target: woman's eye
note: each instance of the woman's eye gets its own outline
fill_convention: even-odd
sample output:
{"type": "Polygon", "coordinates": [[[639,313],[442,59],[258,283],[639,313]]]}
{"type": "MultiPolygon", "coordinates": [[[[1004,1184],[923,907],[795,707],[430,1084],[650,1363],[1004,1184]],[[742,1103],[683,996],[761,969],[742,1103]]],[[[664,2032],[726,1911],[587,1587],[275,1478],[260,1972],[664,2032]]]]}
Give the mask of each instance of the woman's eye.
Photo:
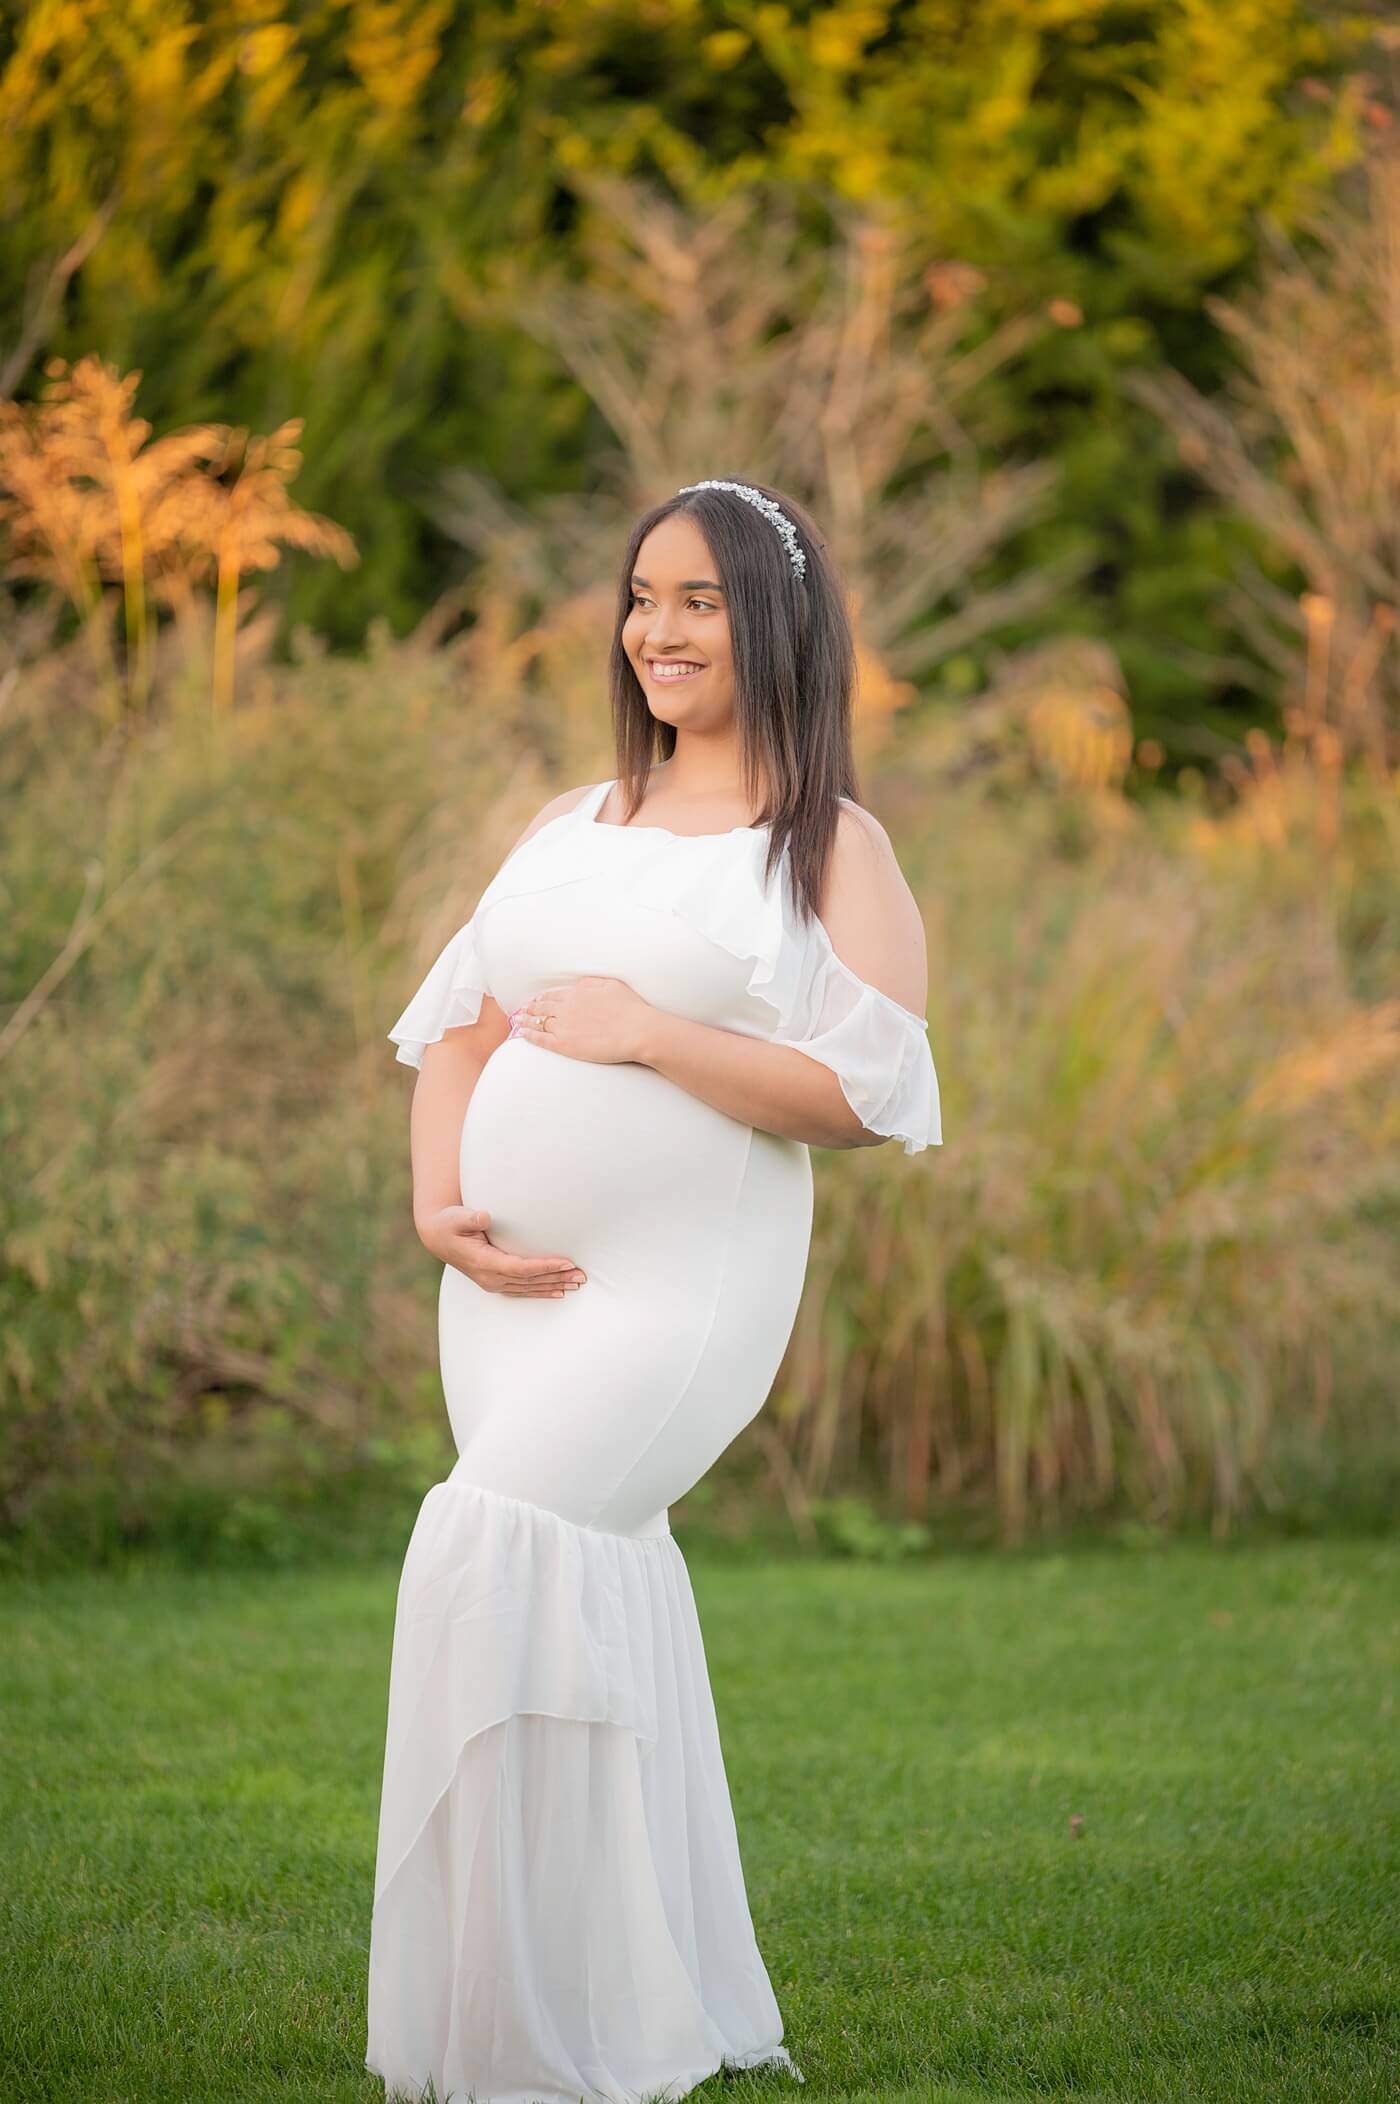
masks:
{"type": "MultiPolygon", "coordinates": [[[[705,611],[715,611],[715,603],[693,596],[686,601],[687,606],[696,606],[705,611]]],[[[630,596],[630,606],[634,609],[648,602],[648,595],[638,593],[634,591],[630,596]]]]}

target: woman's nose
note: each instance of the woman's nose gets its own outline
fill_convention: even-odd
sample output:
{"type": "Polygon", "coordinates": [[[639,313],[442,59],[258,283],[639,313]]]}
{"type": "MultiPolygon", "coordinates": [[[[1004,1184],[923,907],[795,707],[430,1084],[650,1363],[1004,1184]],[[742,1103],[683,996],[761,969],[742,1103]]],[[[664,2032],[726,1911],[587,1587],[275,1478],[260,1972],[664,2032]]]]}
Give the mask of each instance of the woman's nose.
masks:
{"type": "Polygon", "coordinates": [[[663,650],[684,639],[684,627],[677,617],[658,617],[650,626],[647,633],[647,647],[653,650],[663,650]]]}

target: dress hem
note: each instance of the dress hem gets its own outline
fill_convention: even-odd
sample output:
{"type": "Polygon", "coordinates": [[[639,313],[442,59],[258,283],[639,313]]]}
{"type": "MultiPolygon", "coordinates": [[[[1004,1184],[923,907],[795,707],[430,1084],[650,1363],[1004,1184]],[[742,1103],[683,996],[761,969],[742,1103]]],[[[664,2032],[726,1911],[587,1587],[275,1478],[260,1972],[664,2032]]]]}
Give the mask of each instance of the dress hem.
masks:
{"type": "Polygon", "coordinates": [[[740,2044],[781,2034],[781,2017],[754,1937],[700,1631],[686,1564],[674,1536],[607,1533],[473,1482],[461,1464],[425,1494],[404,1561],[396,1611],[373,1916],[365,2067],[386,2081],[386,2104],[403,2094],[421,2104],[435,2082],[441,2104],[640,2104],[653,2097],[675,2101],[723,2066],[778,2065],[801,2077],[781,2043],[740,2044]],[[579,1935],[562,1945],[556,1924],[573,1917],[579,1935]]]}
{"type": "MultiPolygon", "coordinates": [[[[657,2090],[639,2091],[626,2104],[681,2104],[681,2100],[723,2069],[741,2072],[771,2067],[789,2074],[798,2083],[805,2083],[805,2076],[787,2048],[781,2045],[747,2054],[726,2055],[678,2090],[672,2084],[657,2090]]],[[[436,2104],[523,2104],[526,2093],[518,2090],[498,2091],[485,2095],[471,2090],[454,2089],[436,2104]]],[[[380,2070],[368,2057],[363,2063],[368,2072],[386,2081],[384,2104],[424,2104],[429,2091],[422,2087],[390,2086],[380,2070]]],[[[618,2104],[617,2098],[605,2092],[558,2092],[551,2096],[529,2094],[529,2104],[598,2104],[601,2098],[608,2104],[618,2104]]]]}

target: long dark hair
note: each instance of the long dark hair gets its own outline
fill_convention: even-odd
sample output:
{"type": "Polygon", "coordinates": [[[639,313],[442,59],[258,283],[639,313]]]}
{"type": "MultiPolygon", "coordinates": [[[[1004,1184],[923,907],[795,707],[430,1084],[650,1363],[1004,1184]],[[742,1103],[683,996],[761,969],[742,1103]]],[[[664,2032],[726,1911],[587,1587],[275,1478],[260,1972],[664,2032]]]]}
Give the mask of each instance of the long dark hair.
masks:
{"type": "Polygon", "coordinates": [[[804,577],[795,575],[784,538],[762,511],[731,491],[707,489],[672,496],[643,514],[632,531],[623,561],[608,678],[625,823],[641,806],[651,765],[674,754],[677,730],[654,716],[621,639],[632,598],[631,580],[643,540],[662,520],[679,511],[693,514],[710,549],[725,591],[734,666],[735,720],[744,782],[753,805],[768,782],[772,793],[757,823],[770,828],[765,875],[769,879],[787,847],[795,908],[806,918],[817,914],[843,796],[859,801],[850,733],[856,654],[845,598],[819,529],[807,511],[780,489],[749,481],[746,486],[775,501],[793,524],[807,559],[804,577]]]}

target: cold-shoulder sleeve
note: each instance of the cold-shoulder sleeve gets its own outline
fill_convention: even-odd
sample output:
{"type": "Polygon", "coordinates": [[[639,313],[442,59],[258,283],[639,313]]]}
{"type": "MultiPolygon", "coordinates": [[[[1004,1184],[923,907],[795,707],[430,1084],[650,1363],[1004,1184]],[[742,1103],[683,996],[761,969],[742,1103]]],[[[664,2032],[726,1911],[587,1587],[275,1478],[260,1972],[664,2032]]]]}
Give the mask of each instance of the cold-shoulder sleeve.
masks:
{"type": "Polygon", "coordinates": [[[765,837],[758,831],[741,837],[746,849],[736,854],[730,842],[699,842],[691,860],[673,861],[649,871],[648,903],[669,909],[750,968],[746,992],[771,1013],[772,1022],[735,1025],[749,1033],[794,1046],[836,1073],[846,1099],[867,1130],[900,1140],[907,1155],[942,1143],[939,1088],[925,1020],[864,980],[837,955],[821,920],[800,916],[783,868],[770,876],[764,863],[765,837]]]}
{"type": "Polygon", "coordinates": [[[397,1045],[396,1060],[420,1069],[427,1044],[438,1041],[446,1030],[478,1021],[484,996],[489,992],[478,945],[475,916],[450,938],[387,1037],[397,1045]]]}
{"type": "Polygon", "coordinates": [[[797,1048],[835,1072],[847,1100],[867,1130],[900,1139],[906,1156],[942,1142],[939,1088],[925,1020],[859,977],[835,953],[820,923],[813,923],[805,997],[798,1014],[779,1028],[776,1038],[797,1048]]]}

